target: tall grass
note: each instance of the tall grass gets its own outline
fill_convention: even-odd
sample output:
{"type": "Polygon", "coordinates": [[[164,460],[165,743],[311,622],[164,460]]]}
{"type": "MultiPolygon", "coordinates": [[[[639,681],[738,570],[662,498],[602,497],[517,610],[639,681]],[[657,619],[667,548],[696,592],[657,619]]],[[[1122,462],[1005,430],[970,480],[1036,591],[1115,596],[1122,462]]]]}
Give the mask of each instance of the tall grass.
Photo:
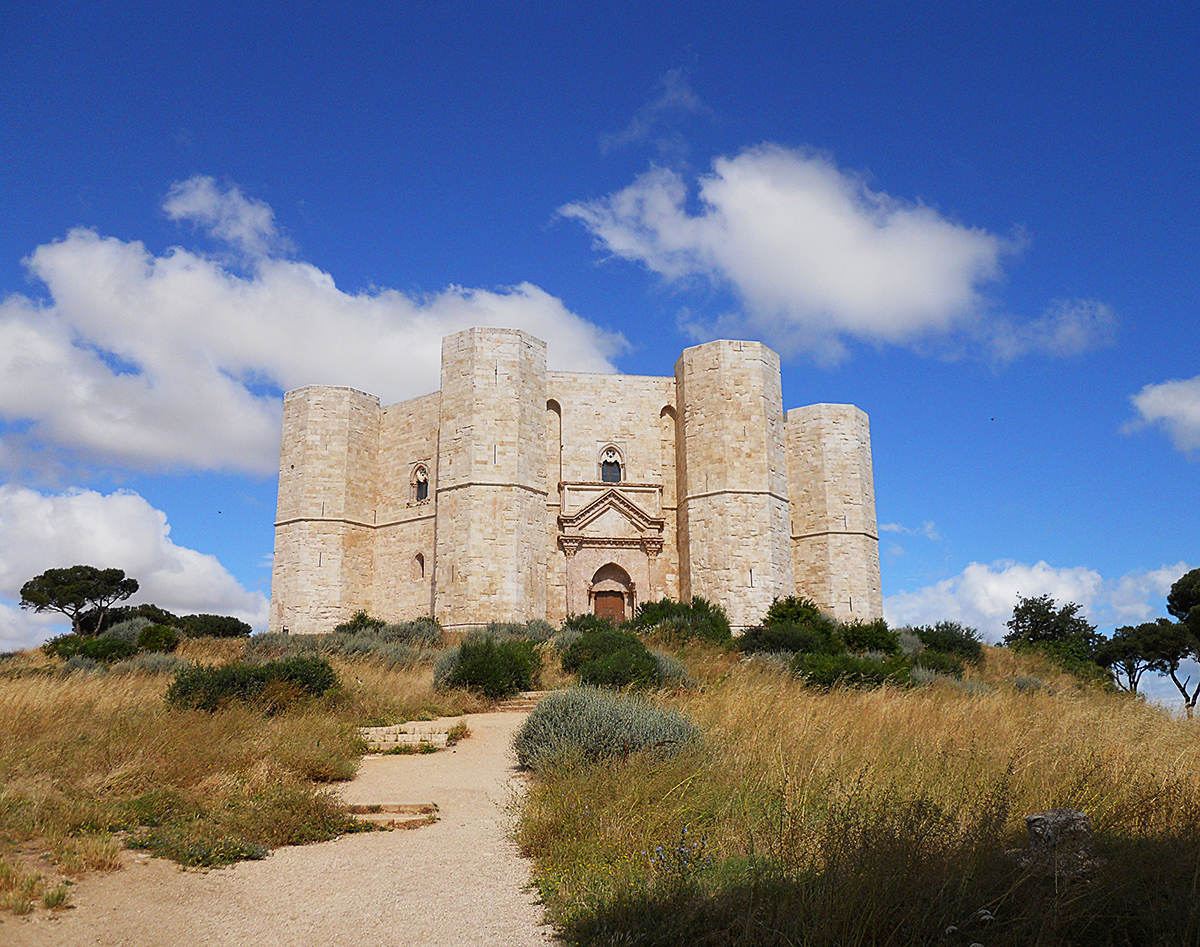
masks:
{"type": "Polygon", "coordinates": [[[1066,687],[1026,694],[1001,686],[973,695],[951,687],[814,692],[786,675],[746,666],[673,702],[706,731],[705,743],[669,759],[639,757],[552,769],[532,790],[519,827],[522,847],[536,858],[538,883],[552,917],[571,943],[738,944],[1180,944],[1200,942],[1200,741],[1194,727],[1133,700],[1066,687]],[[1025,845],[1024,815],[1063,806],[1084,810],[1095,824],[1102,860],[1088,877],[1067,879],[1028,874],[1005,851],[1025,845]]]}
{"type": "MultiPolygon", "coordinates": [[[[119,867],[119,838],[187,864],[215,864],[260,855],[272,847],[329,838],[355,827],[327,785],[353,776],[362,752],[357,727],[471,712],[483,704],[460,690],[435,695],[426,669],[396,666],[381,660],[334,659],[342,690],[269,717],[261,708],[233,704],[213,713],[169,706],[164,697],[171,679],[168,674],[99,672],[62,674],[38,657],[7,662],[0,668],[0,847],[43,845],[62,875],[119,867]]],[[[217,663],[241,656],[246,642],[230,639],[205,644],[194,640],[184,643],[188,660],[217,663]]]]}

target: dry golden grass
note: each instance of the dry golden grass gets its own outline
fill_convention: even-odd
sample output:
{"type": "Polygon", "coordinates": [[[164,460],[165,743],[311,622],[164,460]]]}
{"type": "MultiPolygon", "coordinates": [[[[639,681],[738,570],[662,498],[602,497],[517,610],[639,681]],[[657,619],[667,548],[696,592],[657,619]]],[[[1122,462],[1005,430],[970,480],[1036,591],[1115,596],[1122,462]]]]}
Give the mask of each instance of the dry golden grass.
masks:
{"type": "MultiPolygon", "coordinates": [[[[337,694],[301,703],[287,712],[271,715],[256,707],[232,704],[216,714],[172,707],[163,698],[172,677],[152,674],[60,673],[39,653],[30,653],[0,665],[0,853],[20,846],[43,850],[61,875],[118,869],[123,838],[188,864],[208,864],[261,855],[268,847],[328,838],[354,827],[341,805],[322,785],[353,777],[362,752],[357,727],[485,710],[486,703],[465,692],[434,693],[428,667],[396,667],[377,660],[332,659],[342,685],[337,694]]],[[[245,641],[203,639],[187,642],[182,656],[201,663],[223,663],[243,655],[245,641]]],[[[17,890],[10,908],[22,910],[35,899],[17,890]]]]}
{"type": "Polygon", "coordinates": [[[988,944],[1193,943],[1200,937],[1200,740],[1195,725],[1128,698],[1079,687],[1049,670],[994,651],[976,676],[996,689],[972,695],[950,686],[903,689],[809,691],[789,676],[745,665],[731,666],[715,654],[689,660],[694,676],[708,676],[703,690],[671,700],[707,732],[704,745],[666,761],[640,757],[596,766],[565,767],[533,790],[521,822],[521,842],[537,860],[539,883],[553,915],[573,942],[705,943],[922,944],[960,942],[944,934],[951,925],[966,933],[979,908],[997,917],[984,937],[978,930],[971,938],[988,944]],[[1058,807],[1078,808],[1091,816],[1106,860],[1095,877],[1075,884],[1026,876],[1003,853],[1025,844],[1025,815],[1058,807]],[[1054,688],[1021,694],[1003,682],[1020,675],[1047,678],[1054,688]]]}

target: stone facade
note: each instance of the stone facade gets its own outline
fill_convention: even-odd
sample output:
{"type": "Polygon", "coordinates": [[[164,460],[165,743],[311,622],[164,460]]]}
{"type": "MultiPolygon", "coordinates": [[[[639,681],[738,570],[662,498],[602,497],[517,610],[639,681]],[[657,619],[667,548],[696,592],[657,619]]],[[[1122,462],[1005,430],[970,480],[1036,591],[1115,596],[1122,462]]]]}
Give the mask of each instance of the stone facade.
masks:
{"type": "Polygon", "coordinates": [[[545,342],[517,330],[474,328],[443,339],[440,391],[384,408],[376,397],[349,388],[308,386],[285,395],[270,629],[298,633],[323,633],[361,609],[392,622],[432,614],[448,627],[537,618],[559,623],[569,614],[597,611],[629,614],[642,601],[699,595],[725,606],[736,629],[757,624],[775,596],[803,594],[838,618],[871,620],[883,615],[868,417],[853,405],[815,405],[783,412],[778,355],[758,342],[716,341],[684,350],[671,377],[547,372],[545,342]]]}

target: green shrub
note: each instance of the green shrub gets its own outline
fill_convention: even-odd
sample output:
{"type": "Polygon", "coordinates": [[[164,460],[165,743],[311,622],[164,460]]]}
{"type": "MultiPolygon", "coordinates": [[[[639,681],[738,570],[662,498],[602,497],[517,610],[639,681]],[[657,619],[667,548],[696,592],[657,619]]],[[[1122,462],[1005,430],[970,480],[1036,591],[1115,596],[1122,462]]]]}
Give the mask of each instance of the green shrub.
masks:
{"type": "Polygon", "coordinates": [[[613,629],[615,625],[608,619],[587,613],[568,616],[562,627],[564,632],[569,631],[585,632],[599,630],[613,629]]]}
{"type": "Polygon", "coordinates": [[[222,638],[249,637],[252,632],[251,625],[232,616],[203,614],[185,616],[172,623],[181,628],[188,637],[211,637],[222,638]]]}
{"type": "Polygon", "coordinates": [[[885,620],[881,618],[870,622],[857,621],[841,623],[841,636],[849,650],[858,653],[869,652],[879,652],[892,655],[899,654],[901,650],[898,633],[890,631],[885,620]]]}
{"type": "Polygon", "coordinates": [[[490,699],[500,699],[531,688],[540,668],[540,659],[532,642],[514,640],[498,642],[488,636],[478,640],[464,640],[458,649],[457,659],[445,682],[448,686],[465,688],[482,694],[490,699]]]}
{"type": "Polygon", "coordinates": [[[658,663],[644,646],[641,650],[625,649],[596,657],[580,666],[577,675],[581,684],[618,688],[633,686],[653,686],[659,683],[658,663]]]}
{"type": "Polygon", "coordinates": [[[646,646],[634,632],[614,628],[610,625],[586,632],[563,653],[562,666],[565,671],[577,673],[582,683],[613,687],[636,686],[651,686],[659,682],[658,667],[646,646]]]}
{"type": "Polygon", "coordinates": [[[819,626],[830,620],[811,599],[789,596],[784,598],[775,598],[763,620],[763,625],[768,627],[779,624],[819,626]]]}
{"type": "Polygon", "coordinates": [[[350,619],[335,626],[333,630],[333,634],[341,634],[365,632],[378,632],[388,624],[385,620],[372,617],[364,610],[359,610],[353,614],[350,619]]]}
{"type": "Polygon", "coordinates": [[[982,641],[979,633],[976,629],[951,621],[942,621],[930,626],[919,626],[909,629],[927,649],[955,655],[967,662],[977,664],[981,662],[983,657],[982,641]]]}
{"type": "Polygon", "coordinates": [[[746,654],[788,652],[828,654],[837,654],[845,651],[845,646],[834,623],[823,622],[816,626],[781,621],[769,626],[763,625],[748,629],[738,638],[737,645],[739,650],[746,654]]]}
{"type": "Polygon", "coordinates": [[[938,672],[942,674],[957,677],[961,677],[964,671],[964,660],[957,655],[927,648],[916,656],[914,660],[916,667],[938,672]]]}
{"type": "Polygon", "coordinates": [[[902,684],[907,682],[911,666],[904,658],[892,656],[868,657],[846,653],[834,655],[799,653],[792,659],[791,666],[792,673],[803,679],[806,685],[826,689],[836,686],[873,687],[881,686],[886,683],[902,684]]]}
{"type": "Polygon", "coordinates": [[[110,625],[106,619],[105,626],[100,636],[106,638],[112,638],[126,641],[136,644],[140,633],[143,629],[153,624],[149,619],[139,616],[135,617],[110,625]]]}
{"type": "Polygon", "coordinates": [[[661,600],[642,603],[630,623],[633,628],[643,632],[653,630],[661,635],[681,642],[696,639],[718,642],[728,642],[731,638],[731,629],[728,617],[723,607],[695,595],[690,602],[677,602],[667,598],[661,600]]]}
{"type": "Polygon", "coordinates": [[[47,655],[62,657],[65,661],[77,656],[101,663],[114,663],[130,657],[138,652],[137,644],[117,638],[93,638],[82,635],[66,634],[50,640],[43,645],[43,650],[47,655]]]}
{"type": "Polygon", "coordinates": [[[661,708],[638,697],[590,687],[576,687],[549,693],[530,714],[513,739],[519,765],[530,769],[542,770],[564,760],[576,757],[591,761],[647,750],[670,755],[700,736],[698,729],[676,711],[661,708]]]}
{"type": "Polygon", "coordinates": [[[179,672],[167,692],[167,701],[175,705],[213,712],[232,701],[262,704],[270,711],[283,709],[295,700],[322,695],[339,684],[337,675],[327,661],[319,658],[293,657],[257,665],[234,663],[215,667],[190,665],[179,672]]]}
{"type": "Polygon", "coordinates": [[[179,633],[173,628],[167,625],[155,624],[146,626],[139,632],[137,640],[137,649],[143,651],[168,653],[175,650],[179,642],[179,633]]]}
{"type": "Polygon", "coordinates": [[[142,619],[151,624],[164,624],[177,626],[181,623],[179,617],[151,603],[132,606],[116,606],[107,608],[102,614],[100,609],[94,608],[82,614],[79,621],[81,633],[90,636],[106,631],[117,625],[136,618],[142,619]]]}

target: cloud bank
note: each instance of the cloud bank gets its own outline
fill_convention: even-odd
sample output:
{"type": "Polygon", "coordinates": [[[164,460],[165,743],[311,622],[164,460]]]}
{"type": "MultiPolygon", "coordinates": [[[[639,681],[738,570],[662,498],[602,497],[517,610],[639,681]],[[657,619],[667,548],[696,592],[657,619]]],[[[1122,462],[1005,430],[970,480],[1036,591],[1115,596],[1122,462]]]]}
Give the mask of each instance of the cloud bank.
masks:
{"type": "Polygon", "coordinates": [[[1192,378],[1147,385],[1131,399],[1140,416],[1140,422],[1127,426],[1125,430],[1130,431],[1149,425],[1160,427],[1170,436],[1176,448],[1185,453],[1190,453],[1200,448],[1200,375],[1192,378]]]}
{"type": "Polygon", "coordinates": [[[962,330],[986,347],[991,358],[1005,360],[1033,352],[1067,356],[1104,341],[1112,332],[1112,313],[1091,301],[1059,301],[1031,324],[991,316],[987,288],[1002,278],[1002,260],[1019,249],[1020,241],[954,222],[930,207],[873,190],[857,175],[840,170],[827,157],[811,151],[764,145],[714,160],[712,171],[696,180],[696,201],[681,174],[659,167],[637,178],[631,186],[602,198],[565,205],[559,213],[582,223],[606,252],[641,264],[675,285],[697,281],[732,288],[743,310],[711,326],[689,325],[699,337],[726,330],[759,332],[784,353],[806,352],[824,363],[845,358],[847,339],[876,344],[910,344],[962,330]]]}
{"type": "Polygon", "coordinates": [[[74,228],[62,240],[36,248],[25,264],[46,289],[45,302],[18,293],[0,301],[0,418],[11,425],[0,444],[0,463],[15,468],[45,450],[67,459],[142,470],[201,469],[271,474],[277,466],[282,390],[309,384],[349,385],[377,394],[387,403],[432,391],[439,386],[441,337],[474,325],[519,327],[547,340],[552,368],[607,373],[625,341],[570,312],[561,301],[528,282],[497,290],[452,287],[423,297],[388,289],[346,294],[318,267],[279,255],[288,243],[279,233],[269,206],[202,176],[172,186],[163,206],[173,220],[193,223],[239,255],[240,271],[228,261],[177,247],[157,256],[141,244],[74,228]]]}
{"type": "Polygon", "coordinates": [[[25,582],[49,568],[81,564],[120,568],[140,582],[139,592],[129,602],[153,602],[177,614],[206,613],[231,614],[262,630],[267,623],[268,599],[260,592],[245,589],[215,557],[176,544],[171,538],[167,517],[135,492],[119,491],[105,495],[92,490],[72,489],[60,494],[48,494],[9,485],[0,487],[0,651],[31,647],[55,633],[69,630],[69,621],[56,614],[34,614],[19,609],[20,589],[25,582]]]}
{"type": "Polygon", "coordinates": [[[979,629],[987,640],[996,642],[1008,632],[1005,626],[1019,597],[1035,597],[1048,594],[1060,604],[1075,601],[1089,620],[1101,626],[1135,624],[1162,614],[1166,595],[1172,583],[1190,569],[1184,561],[1145,572],[1131,573],[1114,580],[1105,580],[1099,572],[1085,567],[1055,568],[1042,561],[1032,565],[1005,560],[988,565],[972,562],[958,575],[912,592],[902,592],[888,597],[884,602],[885,616],[892,627],[910,624],[928,624],[941,620],[958,621],[979,629]]]}

